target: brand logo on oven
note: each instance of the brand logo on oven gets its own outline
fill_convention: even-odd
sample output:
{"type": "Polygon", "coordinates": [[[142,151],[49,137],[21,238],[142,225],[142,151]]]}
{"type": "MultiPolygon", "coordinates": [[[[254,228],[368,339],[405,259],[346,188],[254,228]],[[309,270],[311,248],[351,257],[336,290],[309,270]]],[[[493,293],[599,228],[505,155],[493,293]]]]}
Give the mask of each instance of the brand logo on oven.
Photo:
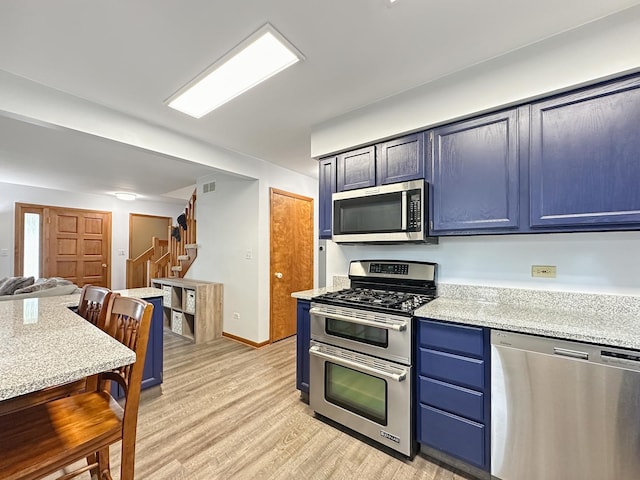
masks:
{"type": "Polygon", "coordinates": [[[396,436],[382,430],[380,432],[381,437],[392,441],[399,444],[400,442],[400,438],[396,436]]]}

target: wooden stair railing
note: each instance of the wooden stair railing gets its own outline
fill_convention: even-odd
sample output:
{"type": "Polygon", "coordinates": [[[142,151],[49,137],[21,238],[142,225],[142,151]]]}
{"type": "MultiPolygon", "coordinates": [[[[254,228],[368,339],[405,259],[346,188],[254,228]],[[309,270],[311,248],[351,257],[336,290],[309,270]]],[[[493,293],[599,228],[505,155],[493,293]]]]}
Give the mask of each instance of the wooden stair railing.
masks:
{"type": "Polygon", "coordinates": [[[169,256],[170,270],[167,276],[181,278],[185,275],[189,268],[193,263],[197,255],[196,230],[195,210],[196,196],[196,189],[189,200],[184,212],[186,229],[181,225],[169,227],[169,237],[170,241],[169,252],[169,256]],[[172,233],[177,227],[180,239],[179,242],[172,233]]]}
{"type": "Polygon", "coordinates": [[[163,265],[157,262],[168,253],[169,242],[153,236],[152,241],[152,246],[140,255],[134,259],[127,259],[126,264],[126,288],[130,288],[147,287],[151,286],[151,278],[165,277],[169,275],[169,268],[166,263],[163,265]]]}
{"type": "Polygon", "coordinates": [[[152,238],[152,246],[135,259],[127,259],[126,280],[126,288],[149,287],[153,278],[177,277],[182,278],[193,263],[197,255],[195,209],[196,192],[195,189],[184,211],[186,229],[181,225],[168,227],[168,240],[162,240],[156,237],[152,238]],[[178,229],[180,240],[178,241],[173,234],[174,229],[178,229]]]}

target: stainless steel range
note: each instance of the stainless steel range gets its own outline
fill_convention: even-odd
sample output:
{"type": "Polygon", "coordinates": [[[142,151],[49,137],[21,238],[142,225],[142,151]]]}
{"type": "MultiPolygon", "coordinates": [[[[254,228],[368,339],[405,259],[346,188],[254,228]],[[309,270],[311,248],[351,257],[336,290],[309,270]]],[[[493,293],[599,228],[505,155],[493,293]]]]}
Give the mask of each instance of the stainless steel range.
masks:
{"type": "Polygon", "coordinates": [[[436,264],[424,262],[366,260],[350,262],[349,271],[351,288],[314,297],[311,304],[310,389],[310,405],[314,411],[405,455],[413,456],[415,452],[412,411],[413,391],[413,338],[412,317],[415,310],[436,297],[436,264]]]}

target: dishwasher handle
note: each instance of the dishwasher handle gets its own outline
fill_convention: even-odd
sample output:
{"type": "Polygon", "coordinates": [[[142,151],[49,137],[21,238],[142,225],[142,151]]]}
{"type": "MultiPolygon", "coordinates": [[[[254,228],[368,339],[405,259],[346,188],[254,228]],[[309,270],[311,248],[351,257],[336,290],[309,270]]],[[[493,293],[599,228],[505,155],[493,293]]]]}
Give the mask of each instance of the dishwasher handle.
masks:
{"type": "Polygon", "coordinates": [[[589,360],[589,354],[586,352],[557,347],[554,347],[553,350],[554,355],[562,356],[567,357],[574,359],[589,360]]]}

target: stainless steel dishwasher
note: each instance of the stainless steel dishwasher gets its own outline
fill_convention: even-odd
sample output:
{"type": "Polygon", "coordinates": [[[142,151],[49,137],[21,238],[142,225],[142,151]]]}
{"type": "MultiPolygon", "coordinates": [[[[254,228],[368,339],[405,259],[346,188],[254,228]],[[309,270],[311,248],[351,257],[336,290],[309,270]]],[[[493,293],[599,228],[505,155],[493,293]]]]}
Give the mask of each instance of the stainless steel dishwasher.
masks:
{"type": "Polygon", "coordinates": [[[491,334],[492,389],[491,412],[491,474],[503,480],[627,480],[640,479],[640,352],[635,351],[493,330],[491,334]]]}

